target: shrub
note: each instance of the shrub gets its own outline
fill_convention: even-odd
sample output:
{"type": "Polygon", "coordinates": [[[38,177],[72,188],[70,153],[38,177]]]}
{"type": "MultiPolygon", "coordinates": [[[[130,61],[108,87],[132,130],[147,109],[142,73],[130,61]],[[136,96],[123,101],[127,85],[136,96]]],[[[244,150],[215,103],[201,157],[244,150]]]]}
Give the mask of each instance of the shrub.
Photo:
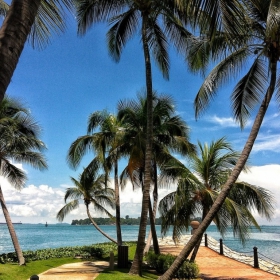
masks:
{"type": "MultiPolygon", "coordinates": [[[[46,249],[42,249],[34,251],[23,251],[23,255],[25,258],[26,262],[38,260],[45,260],[53,258],[57,258],[72,257],[79,256],[86,259],[94,257],[98,258],[102,258],[104,256],[109,256],[111,251],[116,251],[117,245],[109,243],[102,244],[96,244],[89,246],[84,246],[66,247],[50,249],[50,248],[46,249]]],[[[16,253],[12,252],[14,253],[0,254],[0,263],[4,264],[8,262],[18,262],[17,258],[16,253]]]]}
{"type": "MultiPolygon", "coordinates": [[[[163,274],[169,268],[176,258],[176,257],[170,254],[160,254],[158,255],[153,252],[149,252],[146,256],[146,260],[149,266],[153,267],[157,272],[163,274]]],[[[179,269],[174,276],[175,278],[180,279],[193,279],[198,277],[199,271],[198,267],[196,263],[189,262],[189,260],[185,260],[179,269]]]]}

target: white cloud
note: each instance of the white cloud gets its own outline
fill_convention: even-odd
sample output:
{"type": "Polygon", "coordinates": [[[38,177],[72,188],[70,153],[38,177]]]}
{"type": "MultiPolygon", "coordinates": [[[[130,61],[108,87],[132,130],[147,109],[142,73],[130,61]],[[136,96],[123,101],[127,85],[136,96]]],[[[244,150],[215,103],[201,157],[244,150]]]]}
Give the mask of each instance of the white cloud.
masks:
{"type": "Polygon", "coordinates": [[[219,117],[215,115],[213,116],[212,116],[207,119],[206,120],[212,123],[217,124],[220,126],[225,127],[239,127],[238,123],[231,117],[226,118],[224,117],[219,117]]]}
{"type": "Polygon", "coordinates": [[[256,143],[255,143],[252,151],[255,152],[266,151],[270,151],[279,153],[280,151],[280,136],[279,134],[269,135],[260,134],[257,139],[256,143]]]}
{"type": "MultiPolygon", "coordinates": [[[[45,223],[46,221],[49,223],[57,223],[56,215],[59,210],[64,204],[64,196],[66,188],[70,186],[64,185],[63,187],[55,188],[45,185],[36,186],[30,185],[19,192],[13,188],[2,177],[1,184],[8,209],[12,218],[12,220],[16,222],[21,221],[25,223],[45,223]]],[[[250,173],[242,173],[240,176],[240,180],[266,188],[272,192],[276,200],[275,213],[271,222],[259,217],[257,219],[260,224],[280,225],[280,182],[279,178],[280,174],[280,165],[266,165],[264,166],[253,166],[250,173]]],[[[120,192],[121,206],[121,216],[129,215],[131,217],[140,217],[141,211],[142,193],[140,189],[133,191],[130,183],[124,190],[120,192]]],[[[72,219],[83,219],[87,217],[84,205],[82,202],[78,210],[73,211],[66,217],[65,222],[71,223],[72,219]]],[[[168,189],[159,189],[159,199],[175,189],[175,184],[168,189]]],[[[4,222],[4,218],[1,210],[0,215],[0,222],[4,222]]],[[[100,216],[100,214],[95,214],[92,210],[91,212],[93,216],[100,216]]]]}

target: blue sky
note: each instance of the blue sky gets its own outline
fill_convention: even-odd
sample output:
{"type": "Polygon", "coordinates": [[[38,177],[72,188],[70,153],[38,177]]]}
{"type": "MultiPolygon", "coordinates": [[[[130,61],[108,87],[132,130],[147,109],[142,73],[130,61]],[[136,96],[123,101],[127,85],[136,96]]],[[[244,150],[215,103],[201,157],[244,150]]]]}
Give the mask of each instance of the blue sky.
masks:
{"type": "MultiPolygon", "coordinates": [[[[136,94],[145,87],[144,62],[140,39],[138,35],[125,47],[119,63],[114,62],[108,54],[106,43],[106,25],[98,25],[90,30],[84,37],[77,37],[75,22],[70,20],[65,34],[52,38],[52,44],[42,51],[33,50],[27,43],[23,52],[7,92],[11,96],[20,98],[31,110],[33,116],[42,127],[42,139],[48,148],[45,154],[48,160],[49,170],[42,172],[37,171],[27,166],[22,166],[28,173],[28,180],[26,189],[19,193],[6,184],[5,195],[9,209],[13,216],[15,221],[32,222],[43,222],[47,221],[56,222],[55,214],[63,204],[63,195],[66,187],[71,185],[70,176],[77,177],[82,166],[86,166],[90,158],[90,155],[83,161],[80,168],[76,171],[69,168],[66,162],[67,151],[73,141],[78,137],[86,134],[87,121],[89,114],[95,111],[106,109],[115,114],[118,100],[137,98],[136,94]]],[[[220,89],[219,93],[206,112],[196,121],[194,117],[193,101],[203,79],[199,74],[194,75],[189,72],[183,58],[171,48],[170,53],[171,68],[169,81],[165,81],[155,65],[153,65],[153,87],[159,93],[167,93],[174,98],[177,112],[185,119],[191,130],[191,140],[195,145],[198,140],[203,143],[212,141],[224,136],[230,141],[235,149],[241,151],[250,130],[251,121],[243,131],[233,122],[229,100],[233,84],[220,89]]],[[[279,175],[280,169],[279,150],[280,152],[279,108],[273,100],[250,158],[250,164],[254,171],[245,180],[270,189],[279,201],[280,192],[279,175]],[[268,172],[272,172],[268,179],[268,172]]],[[[136,217],[140,216],[139,202],[129,188],[122,194],[123,212],[136,217]],[[132,210],[132,203],[139,205],[132,210]]],[[[71,218],[83,218],[87,216],[83,210],[74,213],[67,218],[66,222],[71,222],[71,218]]],[[[272,224],[280,224],[280,201],[276,206],[277,210],[272,224]]],[[[5,220],[0,213],[0,222],[5,220]]]]}

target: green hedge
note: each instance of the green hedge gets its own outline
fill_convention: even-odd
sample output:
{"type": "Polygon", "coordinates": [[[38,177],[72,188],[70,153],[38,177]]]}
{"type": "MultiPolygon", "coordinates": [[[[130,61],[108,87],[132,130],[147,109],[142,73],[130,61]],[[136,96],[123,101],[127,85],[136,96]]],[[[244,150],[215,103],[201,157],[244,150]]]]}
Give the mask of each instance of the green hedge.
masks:
{"type": "MultiPolygon", "coordinates": [[[[51,249],[44,249],[33,251],[24,251],[23,254],[25,258],[26,262],[31,261],[40,260],[44,260],[54,258],[75,257],[79,256],[82,258],[93,258],[91,257],[101,258],[109,255],[111,251],[117,251],[117,245],[113,243],[104,243],[102,244],[96,244],[88,246],[84,246],[66,247],[51,249]]],[[[0,255],[0,263],[4,264],[8,262],[12,263],[18,261],[15,251],[11,253],[3,254],[0,255]]]]}
{"type": "MultiPolygon", "coordinates": [[[[146,256],[146,260],[149,266],[150,266],[155,269],[158,273],[163,274],[169,268],[176,258],[176,257],[170,254],[160,254],[158,255],[153,252],[149,252],[146,256]]],[[[179,279],[192,279],[197,278],[199,273],[199,269],[196,263],[189,262],[189,260],[186,260],[182,265],[175,275],[172,276],[179,279]]]]}

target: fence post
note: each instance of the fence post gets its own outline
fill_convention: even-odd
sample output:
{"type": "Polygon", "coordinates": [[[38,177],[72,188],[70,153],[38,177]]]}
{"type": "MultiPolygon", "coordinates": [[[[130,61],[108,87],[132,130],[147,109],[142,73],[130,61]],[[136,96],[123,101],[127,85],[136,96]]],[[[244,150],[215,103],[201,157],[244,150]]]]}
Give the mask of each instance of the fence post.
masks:
{"type": "Polygon", "coordinates": [[[223,241],[224,240],[220,239],[220,255],[223,255],[223,241]]]}
{"type": "Polygon", "coordinates": [[[39,280],[39,276],[35,275],[32,275],[30,278],[30,280],[39,280]]]}
{"type": "Polygon", "coordinates": [[[255,247],[253,248],[254,252],[254,268],[259,268],[258,255],[257,249],[259,248],[255,247]]]}
{"type": "Polygon", "coordinates": [[[208,247],[208,243],[207,234],[205,234],[205,247],[208,247]]]}

